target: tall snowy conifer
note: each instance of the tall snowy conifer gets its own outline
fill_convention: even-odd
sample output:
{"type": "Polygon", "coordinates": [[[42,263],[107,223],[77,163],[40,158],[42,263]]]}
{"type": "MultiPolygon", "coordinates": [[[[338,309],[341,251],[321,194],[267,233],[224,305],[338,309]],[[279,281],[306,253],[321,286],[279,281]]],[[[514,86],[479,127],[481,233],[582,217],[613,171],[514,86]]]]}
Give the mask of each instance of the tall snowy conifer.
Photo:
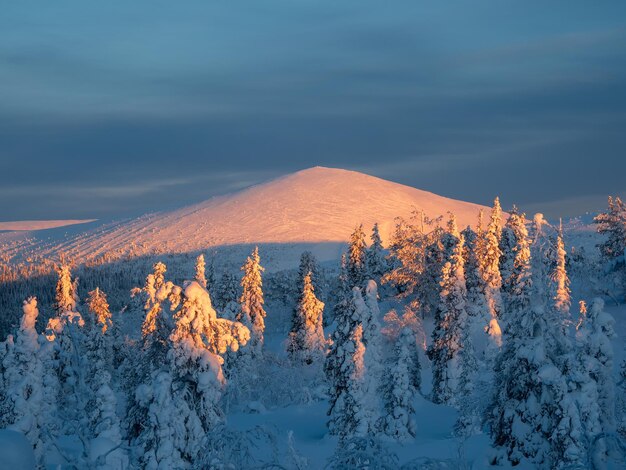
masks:
{"type": "Polygon", "coordinates": [[[564,325],[570,323],[571,292],[569,286],[570,282],[566,268],[566,252],[563,240],[562,231],[560,230],[557,238],[556,251],[556,263],[555,268],[552,274],[552,279],[554,283],[554,307],[557,313],[559,314],[564,325]]]}
{"type": "Polygon", "coordinates": [[[257,246],[247,259],[245,264],[241,269],[244,273],[243,277],[241,281],[242,293],[240,300],[241,310],[238,320],[250,329],[251,335],[250,344],[252,356],[261,356],[264,341],[265,319],[266,313],[264,309],[264,297],[262,287],[262,273],[264,269],[260,264],[260,258],[257,246]]]}
{"type": "Polygon", "coordinates": [[[2,425],[22,433],[33,445],[37,458],[41,459],[46,446],[51,423],[46,422],[45,403],[44,365],[40,356],[40,349],[39,336],[35,329],[35,324],[39,313],[36,298],[32,297],[23,302],[23,315],[15,340],[9,337],[7,351],[2,359],[4,372],[3,380],[5,389],[4,397],[5,401],[2,419],[2,425]]]}
{"type": "Polygon", "coordinates": [[[463,246],[464,242],[460,236],[452,218],[447,232],[444,236],[444,244],[450,252],[449,259],[442,265],[440,279],[440,304],[435,316],[435,328],[432,335],[432,344],[427,353],[433,364],[433,387],[432,398],[435,403],[444,403],[456,406],[461,398],[460,382],[463,371],[463,363],[460,358],[460,352],[471,340],[469,335],[468,318],[466,309],[467,299],[467,294],[464,271],[463,246]]]}
{"type": "Polygon", "coordinates": [[[317,299],[311,279],[311,273],[307,273],[304,278],[301,295],[297,306],[294,312],[289,340],[288,351],[294,359],[301,360],[309,364],[320,358],[324,357],[327,344],[323,329],[323,317],[324,303],[317,299]]]}
{"type": "Polygon", "coordinates": [[[498,197],[496,197],[494,203],[491,213],[490,221],[479,245],[480,249],[479,255],[481,275],[485,284],[485,295],[491,318],[487,330],[493,347],[500,347],[502,343],[501,336],[501,329],[499,323],[499,318],[502,311],[502,301],[501,294],[502,280],[499,267],[501,254],[500,245],[502,226],[502,212],[498,197]]]}
{"type": "Polygon", "coordinates": [[[338,323],[342,321],[340,318],[347,310],[348,303],[349,303],[352,296],[351,287],[349,286],[347,262],[347,253],[342,253],[337,281],[337,292],[335,305],[333,307],[333,320],[338,323]]]}
{"type": "Polygon", "coordinates": [[[622,289],[626,289],[626,204],[618,197],[608,197],[608,208],[607,212],[598,214],[594,219],[598,233],[606,235],[606,240],[598,246],[602,255],[608,266],[618,277],[617,281],[622,289]]]}
{"type": "Polygon", "coordinates": [[[142,325],[142,336],[145,342],[147,338],[149,342],[154,336],[162,341],[169,334],[166,330],[167,328],[162,317],[162,309],[159,292],[165,284],[164,278],[166,270],[165,264],[161,262],[156,262],[153,267],[153,273],[147,276],[145,287],[142,289],[145,297],[144,311],[146,312],[144,321],[142,325]]]}
{"type": "Polygon", "coordinates": [[[581,431],[580,417],[562,370],[562,352],[553,347],[554,330],[559,328],[550,320],[547,296],[542,288],[535,287],[531,270],[536,265],[530,260],[527,236],[523,236],[517,241],[514,273],[511,284],[512,300],[505,324],[505,339],[504,346],[497,359],[493,401],[488,410],[487,420],[490,425],[494,443],[504,449],[508,460],[515,464],[526,458],[543,467],[554,468],[570,464],[579,464],[584,457],[584,450],[578,437],[581,431]]]}
{"type": "Polygon", "coordinates": [[[468,301],[467,304],[467,312],[469,316],[475,318],[474,323],[483,322],[488,323],[490,316],[485,297],[485,284],[480,273],[480,261],[478,258],[478,248],[479,238],[477,233],[468,226],[461,234],[464,241],[463,253],[468,301]]]}
{"type": "Polygon", "coordinates": [[[76,285],[74,281],[72,281],[70,269],[67,264],[63,264],[57,268],[57,272],[58,278],[56,286],[55,303],[55,307],[58,314],[62,314],[64,312],[70,312],[75,310],[78,300],[76,289],[76,285]]]}
{"type": "Polygon", "coordinates": [[[525,214],[519,214],[517,209],[514,205],[503,229],[500,244],[501,255],[500,260],[500,269],[502,281],[502,293],[504,308],[506,310],[510,308],[510,299],[516,295],[511,291],[516,282],[514,278],[516,270],[515,263],[518,247],[518,241],[523,238],[527,238],[528,234],[525,225],[525,214]]]}
{"type": "Polygon", "coordinates": [[[137,443],[144,451],[138,462],[147,468],[187,468],[196,462],[203,445],[204,435],[224,419],[218,404],[224,382],[221,357],[228,349],[236,351],[247,342],[250,336],[249,330],[240,323],[218,318],[212,306],[208,292],[196,280],[186,283],[182,296],[182,305],[175,315],[175,326],[168,339],[167,370],[155,370],[151,376],[151,383],[141,385],[136,392],[136,401],[144,409],[147,420],[137,438],[137,443]]]}
{"type": "Polygon", "coordinates": [[[367,276],[379,283],[384,275],[387,271],[387,264],[377,222],[375,223],[372,230],[370,247],[366,250],[366,258],[367,276]]]}
{"type": "Polygon", "coordinates": [[[321,273],[315,256],[309,251],[305,251],[301,254],[298,275],[299,282],[298,289],[302,291],[306,274],[310,274],[310,280],[314,290],[317,294],[318,298],[321,298],[323,281],[321,273]]]}
{"type": "Polygon", "coordinates": [[[195,270],[195,279],[203,288],[207,289],[206,269],[206,265],[204,255],[200,254],[196,259],[195,270]]]}
{"type": "Polygon", "coordinates": [[[331,433],[343,437],[363,436],[376,431],[376,424],[379,416],[378,409],[378,394],[380,383],[380,360],[376,352],[379,340],[375,335],[378,331],[375,316],[371,308],[372,297],[376,295],[375,283],[371,280],[366,293],[371,298],[367,304],[363,297],[361,291],[358,287],[353,288],[352,297],[341,314],[337,317],[337,324],[330,350],[325,363],[325,369],[330,385],[329,393],[330,403],[328,414],[331,418],[329,428],[331,433]]]}
{"type": "Polygon", "coordinates": [[[598,468],[603,467],[602,463],[606,460],[607,443],[603,433],[610,434],[615,428],[614,413],[612,412],[615,407],[612,374],[612,363],[613,351],[610,339],[614,336],[613,325],[614,321],[610,314],[603,311],[603,300],[595,299],[591,307],[591,311],[588,311],[584,302],[580,302],[580,315],[577,327],[576,337],[578,366],[572,373],[573,379],[577,387],[576,400],[579,408],[584,431],[585,443],[590,455],[591,459],[598,468]]]}
{"type": "Polygon", "coordinates": [[[99,326],[103,334],[112,326],[111,314],[105,293],[102,292],[98,287],[92,291],[88,293],[87,304],[89,311],[94,315],[94,324],[99,326]]]}
{"type": "Polygon", "coordinates": [[[511,214],[513,219],[509,225],[515,241],[515,245],[512,249],[513,260],[506,282],[507,311],[505,315],[504,325],[513,315],[516,315],[530,307],[532,286],[531,252],[528,232],[524,223],[525,215],[511,214]]]}
{"type": "Polygon", "coordinates": [[[369,395],[367,373],[365,358],[366,349],[363,343],[363,328],[361,324],[357,324],[348,337],[340,347],[340,356],[337,365],[338,369],[337,373],[341,380],[338,387],[331,394],[331,406],[328,413],[330,417],[329,428],[331,434],[338,435],[341,439],[367,436],[372,427],[372,419],[368,412],[369,405],[368,401],[369,395]]]}
{"type": "Polygon", "coordinates": [[[414,372],[412,369],[415,359],[416,346],[414,333],[408,328],[403,328],[395,343],[392,365],[387,369],[384,387],[384,407],[383,428],[387,435],[402,441],[415,436],[416,428],[414,417],[415,410],[413,404],[417,391],[412,376],[414,372]]]}
{"type": "Polygon", "coordinates": [[[349,288],[356,287],[362,287],[366,276],[366,256],[367,246],[365,240],[365,234],[363,230],[363,226],[359,225],[355,229],[350,238],[348,250],[347,265],[348,282],[349,288]]]}

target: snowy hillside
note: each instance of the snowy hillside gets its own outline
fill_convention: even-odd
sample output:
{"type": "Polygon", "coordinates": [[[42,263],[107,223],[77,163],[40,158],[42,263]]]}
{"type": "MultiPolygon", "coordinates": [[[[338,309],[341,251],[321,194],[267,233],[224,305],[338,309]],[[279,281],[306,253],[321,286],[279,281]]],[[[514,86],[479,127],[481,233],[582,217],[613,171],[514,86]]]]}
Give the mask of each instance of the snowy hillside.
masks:
{"type": "MultiPolygon", "coordinates": [[[[455,213],[461,227],[474,223],[481,206],[451,199],[353,171],[314,167],[229,195],[213,198],[201,203],[174,211],[146,215],[130,221],[108,224],[63,240],[42,238],[28,244],[29,255],[36,254],[50,257],[61,251],[73,258],[83,261],[97,258],[105,253],[118,255],[191,252],[216,247],[243,244],[273,244],[345,242],[356,225],[363,222],[366,231],[378,221],[383,239],[387,240],[394,226],[394,219],[399,216],[408,217],[414,209],[423,210],[430,217],[446,215],[449,210],[455,213]]],[[[322,251],[315,253],[321,258],[337,258],[337,250],[333,250],[326,257],[322,251]]]]}
{"type": "Polygon", "coordinates": [[[72,225],[83,224],[95,221],[95,219],[89,219],[87,220],[36,220],[22,221],[0,222],[0,231],[32,231],[63,227],[72,225]]]}

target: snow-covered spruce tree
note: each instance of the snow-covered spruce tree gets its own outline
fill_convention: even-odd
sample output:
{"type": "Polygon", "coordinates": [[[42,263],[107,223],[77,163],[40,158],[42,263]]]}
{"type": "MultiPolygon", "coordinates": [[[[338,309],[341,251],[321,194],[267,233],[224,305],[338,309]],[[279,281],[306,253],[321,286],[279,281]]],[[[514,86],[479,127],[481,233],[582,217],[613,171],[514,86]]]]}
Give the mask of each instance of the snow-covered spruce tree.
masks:
{"type": "Polygon", "coordinates": [[[239,311],[239,303],[238,303],[240,296],[239,292],[240,282],[232,273],[225,272],[221,277],[216,290],[215,301],[215,305],[218,311],[222,312],[222,316],[227,319],[234,320],[239,311]]]}
{"type": "MultiPolygon", "coordinates": [[[[372,313],[362,296],[361,289],[355,287],[352,291],[352,297],[347,304],[344,311],[339,313],[331,347],[325,363],[325,370],[329,383],[329,395],[330,405],[328,413],[331,418],[329,425],[330,433],[344,437],[375,432],[378,418],[378,400],[376,396],[380,385],[377,366],[374,351],[378,340],[370,338],[372,351],[366,352],[365,324],[373,326],[371,319],[372,313]],[[359,407],[358,415],[351,418],[347,415],[355,411],[354,406],[359,407]]],[[[369,289],[370,295],[376,290],[369,289]]],[[[368,333],[374,332],[374,327],[368,333]]]]}
{"type": "Polygon", "coordinates": [[[264,269],[260,264],[260,258],[257,246],[250,255],[241,269],[244,273],[241,281],[242,293],[240,300],[241,310],[237,320],[250,329],[250,350],[253,357],[261,356],[263,347],[265,325],[264,321],[266,314],[264,307],[264,296],[262,288],[262,273],[264,269]]]}
{"type": "MultiPolygon", "coordinates": [[[[60,430],[61,434],[68,436],[77,436],[83,445],[82,452],[76,457],[78,466],[96,466],[95,459],[99,456],[98,449],[112,449],[117,444],[111,439],[120,437],[119,427],[116,435],[112,434],[108,437],[102,436],[97,446],[93,439],[98,437],[93,426],[97,419],[92,420],[94,413],[99,414],[98,408],[106,414],[108,409],[115,409],[115,398],[111,392],[109,398],[114,404],[91,401],[95,390],[101,391],[96,378],[97,374],[107,372],[105,367],[99,369],[97,364],[93,364],[95,356],[108,359],[110,354],[99,350],[104,341],[98,341],[96,335],[102,335],[102,325],[95,325],[89,332],[81,315],[75,308],[77,300],[63,304],[76,310],[60,312],[57,317],[51,318],[48,322],[46,333],[48,340],[53,342],[54,356],[58,362],[58,392],[56,405],[62,426],[60,430]]],[[[67,282],[68,276],[59,275],[59,284],[67,282]]],[[[124,457],[112,456],[118,465],[122,465],[118,459],[124,457]]],[[[111,415],[103,419],[108,427],[111,415]]],[[[72,287],[76,293],[76,280],[72,287]]]]}
{"type": "Polygon", "coordinates": [[[559,232],[556,245],[556,259],[555,268],[551,275],[554,286],[553,307],[558,315],[565,328],[571,323],[570,313],[571,301],[570,282],[566,267],[566,252],[563,240],[562,231],[559,232]]]}
{"type": "Polygon", "coordinates": [[[547,299],[548,307],[545,314],[548,324],[555,327],[547,331],[546,339],[549,343],[549,347],[553,352],[559,363],[559,368],[563,374],[567,374],[572,365],[572,345],[566,331],[570,321],[564,318],[562,313],[554,309],[552,282],[549,275],[554,269],[549,266],[554,265],[556,269],[556,263],[551,262],[556,258],[551,253],[556,253],[553,248],[554,244],[546,230],[550,226],[541,213],[533,215],[533,239],[531,247],[532,280],[534,296],[543,300],[547,299]]]}
{"type": "Polygon", "coordinates": [[[548,297],[542,290],[534,287],[531,272],[531,261],[526,254],[528,242],[522,237],[517,243],[516,252],[517,270],[512,287],[514,301],[506,323],[504,347],[497,358],[493,399],[488,411],[487,418],[495,445],[503,448],[508,459],[515,465],[525,458],[545,468],[557,468],[570,464],[580,464],[584,459],[584,446],[580,438],[582,433],[579,414],[566,380],[560,369],[561,363],[560,351],[552,347],[554,333],[551,331],[559,328],[549,321],[548,297]]]}
{"type": "Polygon", "coordinates": [[[363,343],[363,328],[361,324],[357,324],[344,343],[340,345],[338,349],[337,374],[340,378],[340,382],[335,384],[336,388],[331,391],[331,405],[329,411],[330,420],[328,424],[330,433],[343,439],[353,437],[360,437],[368,435],[373,427],[373,420],[368,412],[369,408],[368,400],[369,396],[367,372],[365,362],[365,355],[366,349],[363,343]]]}
{"type": "Polygon", "coordinates": [[[337,278],[337,284],[335,300],[332,311],[332,320],[336,322],[341,321],[340,318],[345,312],[352,296],[351,287],[349,286],[347,266],[347,253],[342,253],[339,270],[339,274],[337,278]]]}
{"type": "Polygon", "coordinates": [[[302,292],[305,276],[310,273],[311,281],[314,290],[317,294],[317,298],[323,299],[323,277],[315,257],[310,251],[305,251],[301,254],[298,272],[298,281],[299,279],[298,291],[302,292]]]}
{"type": "Polygon", "coordinates": [[[421,369],[419,348],[418,344],[425,344],[425,335],[421,319],[409,308],[405,308],[403,315],[399,316],[395,310],[392,310],[385,315],[384,320],[385,326],[381,330],[382,335],[390,346],[396,344],[403,330],[408,329],[411,333],[413,338],[411,359],[408,364],[409,368],[409,378],[414,389],[419,393],[421,389],[421,369]]]}
{"type": "MultiPolygon", "coordinates": [[[[382,363],[381,356],[382,352],[381,349],[380,314],[378,303],[378,289],[375,281],[370,280],[365,284],[364,307],[358,310],[359,318],[363,325],[363,341],[368,350],[368,355],[371,359],[372,363],[370,367],[372,376],[375,370],[379,370],[382,363]]],[[[358,308],[361,302],[357,302],[358,308]]]]}
{"type": "Polygon", "coordinates": [[[416,347],[414,333],[408,328],[403,328],[395,344],[392,365],[388,367],[383,388],[384,394],[384,405],[383,428],[387,435],[402,441],[415,436],[416,428],[414,418],[414,409],[413,402],[417,392],[412,379],[414,372],[411,368],[414,364],[416,347]]]}
{"type": "MultiPolygon", "coordinates": [[[[122,441],[121,422],[116,412],[117,404],[117,398],[112,388],[113,350],[113,326],[106,296],[100,289],[96,289],[90,292],[87,303],[92,317],[91,326],[87,332],[87,339],[85,347],[89,368],[87,379],[90,395],[87,403],[90,437],[98,443],[98,448],[106,452],[120,445],[122,441]]],[[[108,455],[103,465],[122,467],[126,464],[126,458],[122,451],[115,451],[108,455]]]]}
{"type": "Polygon", "coordinates": [[[162,340],[164,335],[162,331],[164,329],[163,322],[161,315],[162,310],[161,303],[158,298],[157,294],[161,288],[165,285],[165,277],[166,268],[165,264],[161,262],[156,262],[153,267],[153,273],[147,276],[145,285],[143,291],[145,298],[144,310],[145,312],[145,318],[142,327],[142,335],[144,342],[152,340],[155,336],[162,340]]]}
{"type": "Polygon", "coordinates": [[[491,343],[492,352],[501,346],[502,342],[501,337],[501,328],[499,324],[499,318],[502,311],[502,301],[501,294],[502,280],[499,267],[501,254],[500,245],[502,226],[502,212],[498,197],[495,197],[494,204],[491,213],[490,221],[486,230],[483,234],[482,239],[477,246],[479,248],[478,257],[480,264],[480,270],[485,288],[485,296],[490,314],[490,322],[487,328],[491,343]]]}
{"type": "Polygon", "coordinates": [[[611,365],[612,350],[610,339],[613,334],[612,327],[613,319],[602,310],[602,299],[595,299],[590,315],[584,301],[580,301],[580,314],[576,334],[577,356],[577,365],[571,373],[571,379],[576,385],[576,399],[584,431],[585,442],[592,462],[599,468],[603,467],[602,462],[606,461],[607,445],[604,433],[609,434],[614,430],[613,416],[610,412],[612,404],[612,376],[611,365]]]}
{"type": "Polygon", "coordinates": [[[362,286],[366,278],[366,272],[367,268],[366,263],[366,258],[367,246],[365,240],[365,235],[362,224],[355,228],[354,232],[351,234],[348,247],[347,268],[348,282],[349,288],[362,286]]]}
{"type": "Polygon", "coordinates": [[[44,367],[40,354],[39,336],[35,329],[35,324],[39,313],[36,298],[32,297],[23,302],[23,316],[15,338],[11,337],[7,340],[7,349],[2,361],[3,368],[4,402],[2,419],[2,426],[22,433],[34,447],[36,457],[41,460],[48,440],[49,424],[46,420],[44,394],[44,367]]]}
{"type": "Polygon", "coordinates": [[[608,208],[607,212],[598,214],[594,219],[598,233],[606,235],[606,240],[598,246],[603,257],[607,264],[609,269],[617,275],[618,279],[617,283],[620,284],[622,289],[626,289],[626,261],[625,257],[626,249],[626,206],[619,197],[608,197],[608,208]]]}
{"type": "Polygon", "coordinates": [[[194,280],[186,284],[182,294],[182,305],[175,315],[175,327],[168,339],[167,367],[153,372],[150,384],[141,385],[136,392],[136,402],[146,410],[146,422],[136,440],[142,450],[138,464],[147,468],[161,468],[164,464],[175,468],[188,468],[195,462],[202,448],[204,435],[224,419],[218,403],[224,383],[221,357],[228,349],[236,351],[250,339],[250,332],[243,324],[218,318],[212,306],[208,292],[194,280]]]}
{"type": "Polygon", "coordinates": [[[459,238],[454,224],[450,224],[448,232],[444,235],[444,243],[451,251],[449,258],[442,267],[440,278],[440,305],[436,312],[434,320],[435,326],[432,335],[432,343],[428,350],[428,355],[432,362],[433,376],[433,385],[432,398],[435,403],[443,403],[458,407],[459,401],[463,397],[459,395],[463,363],[460,359],[459,353],[471,340],[469,335],[468,320],[466,309],[467,295],[464,272],[464,262],[462,254],[463,240],[459,238]]]}
{"type": "Polygon", "coordinates": [[[509,226],[515,240],[515,246],[511,249],[513,261],[507,274],[506,285],[506,312],[504,318],[501,322],[506,328],[506,322],[511,319],[511,316],[529,308],[531,303],[532,281],[531,256],[530,241],[526,227],[524,223],[525,215],[518,216],[516,213],[514,219],[509,226]]]}
{"type": "Polygon", "coordinates": [[[440,266],[433,268],[433,263],[437,263],[440,253],[440,244],[441,230],[438,225],[442,218],[430,219],[421,211],[414,211],[409,221],[400,218],[396,224],[396,228],[389,247],[390,270],[383,276],[382,283],[388,284],[396,290],[400,298],[406,298],[411,309],[424,315],[431,312],[434,307],[433,302],[437,296],[438,288],[438,282],[433,278],[432,273],[437,273],[440,266]]]}
{"type": "Polygon", "coordinates": [[[500,260],[500,270],[502,282],[502,299],[505,312],[509,308],[510,298],[516,295],[510,291],[515,283],[514,277],[515,275],[515,261],[518,242],[520,238],[529,237],[525,225],[525,214],[519,214],[517,208],[513,206],[502,232],[500,243],[500,249],[501,253],[500,260]]]}
{"type": "Polygon", "coordinates": [[[590,376],[597,384],[598,392],[598,404],[601,411],[600,420],[603,431],[610,432],[615,431],[615,400],[613,374],[613,359],[614,355],[611,340],[615,335],[614,328],[614,319],[610,314],[604,311],[604,303],[602,299],[595,298],[586,316],[581,318],[577,333],[577,342],[580,354],[584,355],[587,369],[590,376]]]}
{"type": "Polygon", "coordinates": [[[72,281],[70,268],[67,264],[63,264],[56,268],[58,277],[55,292],[55,309],[58,315],[60,315],[65,312],[71,312],[75,310],[78,302],[78,298],[76,290],[76,285],[75,281],[72,281]]]}
{"type": "Polygon", "coordinates": [[[323,317],[324,303],[317,299],[312,282],[311,273],[307,273],[304,277],[301,296],[294,312],[291,331],[289,337],[288,351],[293,359],[310,364],[324,357],[327,346],[327,341],[324,335],[323,326],[323,317]]]}
{"type": "Polygon", "coordinates": [[[111,315],[106,295],[97,286],[96,289],[88,293],[87,304],[89,311],[93,316],[94,325],[97,325],[101,330],[102,334],[106,333],[108,329],[112,326],[111,315]]]}
{"type": "Polygon", "coordinates": [[[423,270],[419,279],[418,296],[419,309],[423,318],[429,315],[433,317],[437,315],[437,310],[440,305],[440,287],[442,268],[446,261],[449,254],[449,246],[444,245],[444,241],[445,231],[440,228],[436,228],[428,238],[429,243],[424,250],[424,263],[423,270]]]}
{"type": "Polygon", "coordinates": [[[207,289],[206,269],[206,265],[204,255],[200,254],[196,259],[195,270],[195,279],[203,288],[207,289]]]}
{"type": "Polygon", "coordinates": [[[485,285],[480,273],[477,244],[479,239],[477,233],[468,226],[466,229],[461,232],[464,242],[463,250],[464,268],[468,300],[467,305],[467,314],[481,320],[489,320],[489,314],[484,293],[485,289],[485,285]]]}
{"type": "Polygon", "coordinates": [[[371,244],[366,252],[366,266],[367,278],[375,280],[379,285],[382,278],[387,272],[387,262],[378,227],[378,223],[374,223],[372,230],[371,238],[371,244]]]}

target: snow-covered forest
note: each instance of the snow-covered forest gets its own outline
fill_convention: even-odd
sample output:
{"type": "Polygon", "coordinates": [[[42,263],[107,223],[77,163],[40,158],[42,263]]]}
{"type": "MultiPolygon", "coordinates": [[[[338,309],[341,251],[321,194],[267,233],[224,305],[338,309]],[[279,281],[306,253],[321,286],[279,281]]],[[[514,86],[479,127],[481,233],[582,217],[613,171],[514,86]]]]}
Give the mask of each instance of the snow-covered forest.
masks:
{"type": "Polygon", "coordinates": [[[253,248],[239,259],[219,260],[220,254],[205,249],[183,254],[83,263],[65,256],[22,271],[3,259],[0,406],[0,452],[32,468],[155,469],[305,468],[434,469],[492,468],[623,468],[626,464],[626,368],[623,337],[626,327],[626,205],[618,198],[609,198],[608,208],[591,222],[550,223],[540,214],[527,216],[514,207],[504,213],[497,197],[490,211],[480,212],[477,223],[462,227],[453,213],[433,219],[420,210],[398,219],[385,246],[377,224],[356,226],[339,260],[319,262],[311,251],[302,251],[299,264],[265,273],[263,248],[253,248]]]}

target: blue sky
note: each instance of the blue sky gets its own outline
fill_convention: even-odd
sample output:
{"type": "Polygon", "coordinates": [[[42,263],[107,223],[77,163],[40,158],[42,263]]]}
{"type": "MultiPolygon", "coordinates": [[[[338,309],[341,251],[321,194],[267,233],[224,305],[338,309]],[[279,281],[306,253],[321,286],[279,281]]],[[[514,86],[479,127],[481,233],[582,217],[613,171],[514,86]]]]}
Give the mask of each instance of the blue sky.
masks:
{"type": "Polygon", "coordinates": [[[0,1],[0,220],[43,218],[107,218],[181,206],[303,168],[320,165],[353,169],[456,198],[487,204],[499,193],[506,207],[514,203],[529,212],[542,211],[551,217],[568,216],[604,207],[607,194],[626,194],[626,2],[539,1],[322,1],[297,0],[185,1],[0,1]]]}

